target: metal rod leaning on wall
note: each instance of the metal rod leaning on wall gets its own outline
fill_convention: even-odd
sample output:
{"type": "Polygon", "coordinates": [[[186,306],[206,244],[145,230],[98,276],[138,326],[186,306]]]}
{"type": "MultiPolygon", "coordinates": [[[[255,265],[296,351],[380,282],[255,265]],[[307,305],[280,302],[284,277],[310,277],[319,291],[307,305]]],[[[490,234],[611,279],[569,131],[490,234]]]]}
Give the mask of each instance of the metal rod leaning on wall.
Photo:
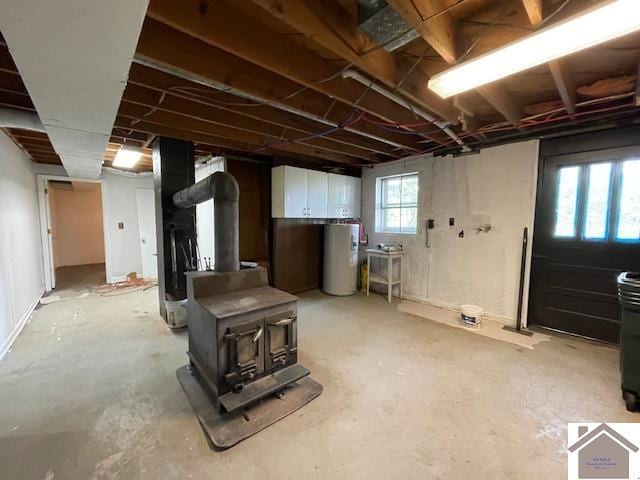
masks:
{"type": "Polygon", "coordinates": [[[521,260],[520,277],[518,301],[516,324],[515,328],[507,325],[503,326],[503,329],[515,332],[523,335],[532,336],[533,332],[522,329],[522,312],[523,304],[524,284],[525,278],[526,262],[528,251],[528,227],[524,227],[523,232],[522,247],[521,260]]]}

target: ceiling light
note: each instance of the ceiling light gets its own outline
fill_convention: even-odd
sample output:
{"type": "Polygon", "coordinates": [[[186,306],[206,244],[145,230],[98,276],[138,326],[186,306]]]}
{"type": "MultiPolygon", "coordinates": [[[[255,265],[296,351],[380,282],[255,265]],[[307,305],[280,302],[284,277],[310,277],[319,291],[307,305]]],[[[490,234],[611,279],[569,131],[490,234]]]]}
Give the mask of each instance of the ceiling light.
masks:
{"type": "Polygon", "coordinates": [[[428,87],[444,99],[495,81],[564,56],[630,33],[640,29],[640,0],[615,0],[535,33],[525,38],[461,64],[432,77],[428,82],[428,87]]]}
{"type": "Polygon", "coordinates": [[[141,150],[127,146],[123,146],[117,153],[115,158],[113,162],[114,167],[126,168],[130,169],[134,167],[142,155],[141,150]]]}

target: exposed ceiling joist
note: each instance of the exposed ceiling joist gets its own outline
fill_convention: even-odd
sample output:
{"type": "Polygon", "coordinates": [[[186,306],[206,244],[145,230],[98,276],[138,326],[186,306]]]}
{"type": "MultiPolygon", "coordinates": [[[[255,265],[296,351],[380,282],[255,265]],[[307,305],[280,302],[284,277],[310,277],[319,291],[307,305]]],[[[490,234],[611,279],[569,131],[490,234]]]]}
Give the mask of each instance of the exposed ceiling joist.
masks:
{"type": "Polygon", "coordinates": [[[212,124],[202,120],[166,112],[157,112],[152,116],[140,120],[140,109],[130,105],[122,105],[118,115],[116,125],[125,129],[131,129],[148,133],[156,132],[163,135],[160,131],[182,132],[180,138],[188,136],[187,131],[195,136],[206,136],[204,142],[213,145],[225,147],[231,142],[238,142],[244,146],[243,151],[253,152],[265,150],[272,151],[280,150],[291,153],[296,153],[330,159],[343,163],[362,163],[363,159],[352,160],[344,154],[331,152],[312,146],[288,142],[286,140],[280,141],[261,135],[212,124]]]}
{"type": "Polygon", "coordinates": [[[310,50],[280,35],[227,3],[221,8],[220,2],[216,3],[216,8],[212,8],[213,4],[202,0],[185,0],[177,4],[171,0],[155,0],[150,3],[149,16],[199,40],[261,67],[343,103],[389,122],[408,123],[415,121],[415,116],[409,111],[390,100],[353,81],[341,77],[339,68],[310,50]],[[252,32],[248,36],[243,32],[252,32]]]}
{"type": "MultiPolygon", "coordinates": [[[[424,40],[449,64],[455,63],[457,59],[456,26],[456,21],[445,5],[441,0],[388,0],[389,4],[401,14],[409,24],[413,26],[421,35],[424,40]]],[[[509,121],[515,125],[521,119],[521,114],[517,114],[519,107],[515,106],[515,101],[507,91],[493,86],[477,90],[486,101],[509,121]]]]}
{"type": "Polygon", "coordinates": [[[456,26],[455,20],[447,10],[442,0],[386,0],[422,37],[447,63],[453,63],[457,60],[456,26]]]}
{"type": "MultiPolygon", "coordinates": [[[[265,122],[291,131],[309,135],[317,133],[327,129],[327,125],[306,118],[298,117],[268,105],[257,105],[246,102],[249,106],[244,106],[242,99],[231,94],[213,90],[163,72],[134,64],[131,69],[128,87],[137,87],[167,95],[182,100],[181,105],[203,106],[218,110],[240,121],[240,117],[245,117],[251,121],[265,122]]],[[[364,149],[377,154],[394,157],[398,155],[397,150],[387,144],[362,137],[346,131],[340,131],[323,138],[335,144],[336,148],[342,145],[364,149]]]]}
{"type": "MultiPolygon", "coordinates": [[[[575,114],[576,94],[576,87],[570,71],[567,66],[565,59],[558,59],[547,63],[553,78],[557,90],[565,108],[570,115],[575,114]]],[[[543,0],[521,0],[529,18],[530,22],[533,26],[541,25],[543,20],[543,0]]]]}
{"type": "Polygon", "coordinates": [[[154,118],[154,110],[181,114],[222,126],[262,135],[275,139],[290,139],[309,138],[302,143],[312,145],[318,148],[336,153],[342,153],[360,158],[369,159],[372,152],[370,149],[337,144],[331,141],[330,136],[314,139],[310,138],[315,132],[301,132],[253,118],[244,116],[227,110],[219,109],[213,106],[189,101],[184,98],[176,97],[171,94],[160,93],[134,84],[129,84],[123,96],[123,104],[131,104],[146,107],[149,118],[154,118]]]}
{"type": "Polygon", "coordinates": [[[566,61],[562,59],[558,59],[550,62],[548,64],[550,70],[555,84],[561,99],[567,112],[571,115],[575,114],[576,110],[576,87],[571,74],[567,66],[566,61]]]}
{"type": "Polygon", "coordinates": [[[543,0],[522,0],[523,5],[529,18],[532,25],[536,25],[542,22],[543,16],[543,0]]]}
{"type": "Polygon", "coordinates": [[[408,97],[418,105],[452,123],[457,123],[457,113],[450,102],[444,101],[428,89],[427,84],[429,78],[419,65],[415,67],[401,57],[397,57],[376,45],[372,40],[359,29],[355,18],[337,3],[312,0],[280,0],[277,4],[270,0],[252,0],[271,14],[291,27],[306,35],[325,48],[359,68],[387,86],[408,97]]]}
{"type": "Polygon", "coordinates": [[[515,103],[511,95],[504,87],[496,83],[492,83],[478,88],[476,91],[513,125],[517,125],[522,118],[523,113],[522,108],[515,103]]]}
{"type": "MultiPolygon", "coordinates": [[[[294,110],[307,112],[317,119],[326,119],[339,125],[347,120],[354,110],[340,102],[332,103],[330,98],[310,89],[302,90],[300,85],[273,72],[246,61],[152,19],[147,19],[138,46],[136,57],[137,61],[149,64],[159,69],[166,69],[175,74],[187,77],[192,81],[210,86],[214,82],[223,89],[235,89],[269,101],[268,105],[283,105],[294,110]]],[[[362,123],[349,130],[368,138],[372,138],[396,147],[403,147],[415,152],[421,150],[415,137],[381,130],[373,126],[362,123]]]]}

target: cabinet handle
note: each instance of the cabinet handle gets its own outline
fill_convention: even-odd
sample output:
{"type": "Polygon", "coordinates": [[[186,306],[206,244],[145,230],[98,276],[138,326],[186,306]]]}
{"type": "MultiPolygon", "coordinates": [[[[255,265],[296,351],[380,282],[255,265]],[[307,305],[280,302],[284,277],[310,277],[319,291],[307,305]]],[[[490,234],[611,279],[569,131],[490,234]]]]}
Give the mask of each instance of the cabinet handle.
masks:
{"type": "Polygon", "coordinates": [[[310,211],[310,208],[307,208],[307,212],[308,210],[307,214],[308,218],[311,214],[310,211]]]}

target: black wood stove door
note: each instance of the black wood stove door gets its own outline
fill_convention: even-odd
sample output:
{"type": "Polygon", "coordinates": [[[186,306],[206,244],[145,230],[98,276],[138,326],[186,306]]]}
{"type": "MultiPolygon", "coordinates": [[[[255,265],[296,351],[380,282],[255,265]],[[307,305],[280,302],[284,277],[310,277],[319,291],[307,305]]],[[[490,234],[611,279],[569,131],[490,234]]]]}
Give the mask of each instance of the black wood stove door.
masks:
{"type": "Polygon", "coordinates": [[[296,321],[297,317],[294,312],[289,311],[277,314],[265,318],[266,338],[265,345],[265,369],[268,371],[273,371],[297,362],[296,321]]]}
{"type": "Polygon", "coordinates": [[[612,343],[618,343],[620,330],[616,278],[621,271],[640,270],[640,150],[636,146],[544,157],[539,182],[534,238],[528,323],[563,331],[612,343]]]}
{"type": "Polygon", "coordinates": [[[264,371],[264,325],[262,320],[258,320],[227,329],[224,337],[227,343],[228,361],[226,367],[226,371],[225,378],[228,383],[234,385],[241,382],[252,379],[264,371]]]}

